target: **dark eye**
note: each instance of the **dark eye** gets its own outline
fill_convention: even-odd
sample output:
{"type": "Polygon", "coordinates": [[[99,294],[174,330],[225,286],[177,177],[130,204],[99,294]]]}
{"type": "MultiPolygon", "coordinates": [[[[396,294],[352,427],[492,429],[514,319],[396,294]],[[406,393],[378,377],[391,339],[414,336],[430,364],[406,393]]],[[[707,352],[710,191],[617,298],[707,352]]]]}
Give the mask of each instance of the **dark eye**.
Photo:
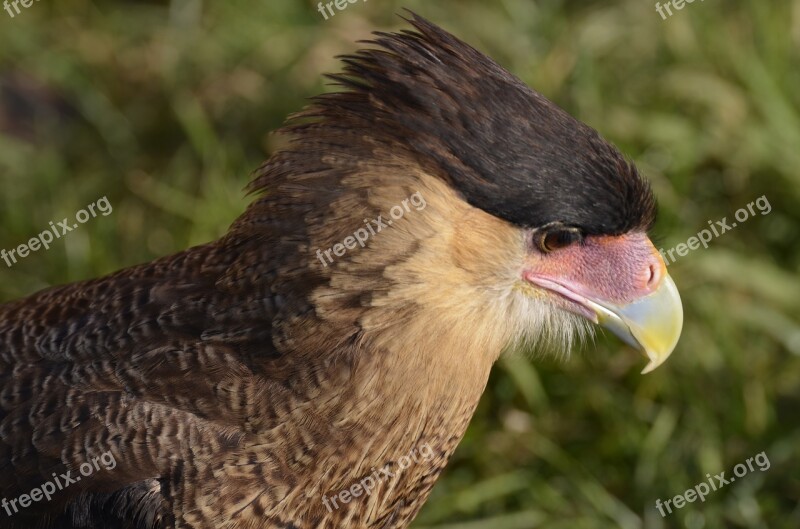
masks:
{"type": "Polygon", "coordinates": [[[571,245],[582,241],[582,236],[580,230],[576,228],[559,226],[559,227],[544,228],[537,231],[534,235],[534,241],[538,249],[545,254],[571,245]]]}

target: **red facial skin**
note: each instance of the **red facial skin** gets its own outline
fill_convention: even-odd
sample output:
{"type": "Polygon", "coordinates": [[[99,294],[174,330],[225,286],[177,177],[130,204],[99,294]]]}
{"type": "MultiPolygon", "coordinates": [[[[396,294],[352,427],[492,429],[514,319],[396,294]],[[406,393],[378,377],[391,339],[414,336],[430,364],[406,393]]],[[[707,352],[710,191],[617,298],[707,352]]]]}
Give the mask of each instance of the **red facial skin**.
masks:
{"type": "Polygon", "coordinates": [[[588,236],[583,241],[545,254],[540,252],[527,263],[523,271],[524,280],[555,293],[568,301],[565,308],[596,322],[596,316],[581,300],[589,299],[599,304],[626,305],[652,293],[657,289],[666,273],[666,265],[646,234],[637,232],[616,236],[588,236]]]}

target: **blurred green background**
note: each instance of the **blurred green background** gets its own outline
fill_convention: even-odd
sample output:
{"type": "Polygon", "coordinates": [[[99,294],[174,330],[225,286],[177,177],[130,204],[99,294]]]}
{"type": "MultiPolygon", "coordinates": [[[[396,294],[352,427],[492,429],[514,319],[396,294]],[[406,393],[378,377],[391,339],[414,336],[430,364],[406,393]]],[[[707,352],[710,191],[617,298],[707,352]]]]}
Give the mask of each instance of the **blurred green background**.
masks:
{"type": "Polygon", "coordinates": [[[485,51],[532,86],[616,143],[652,181],[662,208],[656,234],[659,247],[671,248],[764,194],[773,211],[757,215],[669,266],[684,299],[686,318],[683,337],[671,360],[651,375],[639,376],[644,360],[615,340],[601,337],[564,361],[554,358],[507,357],[495,371],[467,435],[414,527],[463,529],[729,527],[800,528],[800,64],[800,0],[696,1],[663,21],[650,0],[568,1],[373,0],[355,3],[326,22],[308,0],[108,2],[61,0],[36,3],[13,18],[0,10],[0,248],[11,249],[105,195],[114,209],[10,268],[0,261],[0,301],[12,300],[48,286],[97,276],[219,237],[247,203],[242,191],[252,170],[284,141],[269,132],[326,86],[320,74],[339,70],[335,55],[350,52],[373,30],[404,27],[395,14],[408,6],[485,51]],[[662,519],[654,506],[723,471],[730,477],[734,466],[763,451],[771,464],[662,519]]]}

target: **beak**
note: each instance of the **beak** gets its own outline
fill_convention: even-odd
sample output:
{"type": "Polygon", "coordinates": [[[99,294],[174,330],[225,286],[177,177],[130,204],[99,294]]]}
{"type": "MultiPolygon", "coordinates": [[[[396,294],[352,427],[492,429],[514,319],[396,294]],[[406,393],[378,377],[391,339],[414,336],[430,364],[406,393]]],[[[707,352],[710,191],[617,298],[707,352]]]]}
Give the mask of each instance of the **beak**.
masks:
{"type": "Polygon", "coordinates": [[[629,304],[620,306],[608,303],[600,303],[590,300],[586,300],[587,307],[594,311],[599,324],[612,332],[625,342],[648,356],[649,362],[641,374],[649,373],[666,361],[676,346],[681,333],[683,321],[683,312],[681,300],[676,286],[669,275],[665,274],[659,287],[652,293],[629,304]]]}

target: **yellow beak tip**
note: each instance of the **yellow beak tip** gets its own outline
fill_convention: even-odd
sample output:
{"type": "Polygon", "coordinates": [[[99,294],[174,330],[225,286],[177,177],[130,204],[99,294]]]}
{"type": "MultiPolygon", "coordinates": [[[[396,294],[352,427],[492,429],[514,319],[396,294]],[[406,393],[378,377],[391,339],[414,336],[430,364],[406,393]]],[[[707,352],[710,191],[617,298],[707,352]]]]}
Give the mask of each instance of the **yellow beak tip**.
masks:
{"type": "Polygon", "coordinates": [[[676,285],[669,275],[665,275],[659,288],[649,295],[624,306],[591,303],[601,325],[610,330],[625,342],[643,352],[650,361],[642,371],[642,374],[650,373],[665,362],[674,350],[680,337],[683,324],[683,312],[681,300],[676,285]]]}

